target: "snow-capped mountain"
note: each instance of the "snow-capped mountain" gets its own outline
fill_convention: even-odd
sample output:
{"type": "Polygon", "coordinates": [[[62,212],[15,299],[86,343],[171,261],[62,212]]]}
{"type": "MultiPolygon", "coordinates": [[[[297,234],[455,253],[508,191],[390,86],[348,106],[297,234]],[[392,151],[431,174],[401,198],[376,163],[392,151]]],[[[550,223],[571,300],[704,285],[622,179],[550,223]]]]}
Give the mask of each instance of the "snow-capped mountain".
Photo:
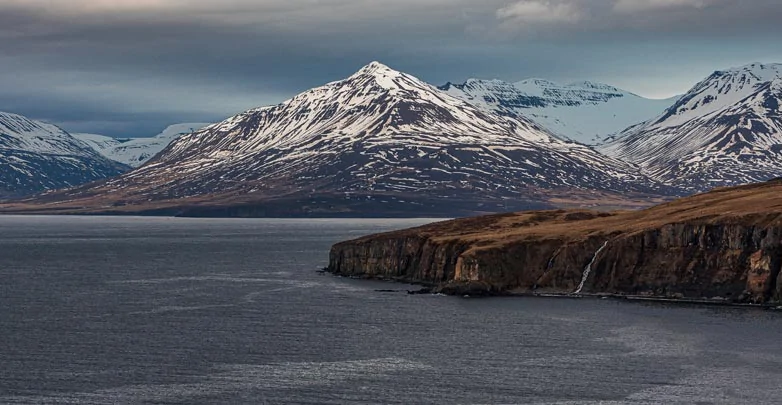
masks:
{"type": "Polygon", "coordinates": [[[82,133],[73,134],[73,136],[87,143],[102,155],[112,160],[134,167],[141,166],[162,150],[175,139],[182,135],[192,133],[211,124],[207,123],[183,123],[169,126],[161,133],[153,137],[139,138],[114,138],[102,135],[82,133]]]}
{"type": "Polygon", "coordinates": [[[469,102],[483,109],[504,115],[526,117],[560,137],[591,145],[598,143],[607,136],[621,131],[628,127],[656,116],[677,99],[656,100],[644,98],[632,93],[605,84],[590,82],[581,82],[564,85],[541,79],[531,79],[515,83],[510,83],[498,80],[485,80],[471,79],[462,84],[449,83],[439,88],[452,95],[469,102]]]}
{"type": "Polygon", "coordinates": [[[374,62],[348,78],[306,91],[278,105],[254,109],[175,140],[148,164],[98,187],[67,195],[68,199],[84,198],[127,205],[208,204],[219,205],[260,204],[271,199],[295,200],[314,209],[337,210],[373,201],[372,212],[383,212],[383,203],[422,213],[425,205],[428,213],[454,213],[453,206],[469,204],[472,211],[548,206],[553,193],[565,199],[578,195],[600,196],[625,194],[638,196],[659,195],[668,191],[639,174],[634,167],[600,154],[587,146],[559,139],[523,117],[509,117],[486,111],[410,76],[374,62]]]}
{"type": "Polygon", "coordinates": [[[33,120],[15,114],[0,112],[0,197],[4,198],[21,196],[64,187],[70,187],[122,173],[130,168],[107,159],[97,153],[88,145],[72,136],[57,126],[33,120]]]}
{"type": "Polygon", "coordinates": [[[713,187],[763,181],[782,176],[782,64],[755,64],[716,72],[697,85],[659,117],[627,129],[614,140],[600,147],[602,151],[614,157],[638,164],[650,175],[659,180],[697,191],[709,189],[713,187]]]}

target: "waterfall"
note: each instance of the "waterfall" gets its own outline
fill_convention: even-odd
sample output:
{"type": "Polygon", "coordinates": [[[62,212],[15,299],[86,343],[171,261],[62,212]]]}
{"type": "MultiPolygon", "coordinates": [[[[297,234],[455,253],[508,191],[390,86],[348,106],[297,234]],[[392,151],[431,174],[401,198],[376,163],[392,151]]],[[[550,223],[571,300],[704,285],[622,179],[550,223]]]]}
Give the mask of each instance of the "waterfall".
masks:
{"type": "Polygon", "coordinates": [[[590,274],[593,265],[597,259],[599,254],[606,248],[609,242],[607,240],[603,246],[598,249],[595,253],[592,259],[589,263],[584,270],[581,281],[579,285],[574,294],[578,294],[581,293],[584,286],[590,274]]]}
{"type": "Polygon", "coordinates": [[[556,259],[565,247],[565,245],[562,245],[556,250],[550,259],[546,268],[546,272],[550,271],[553,267],[556,259]]]}

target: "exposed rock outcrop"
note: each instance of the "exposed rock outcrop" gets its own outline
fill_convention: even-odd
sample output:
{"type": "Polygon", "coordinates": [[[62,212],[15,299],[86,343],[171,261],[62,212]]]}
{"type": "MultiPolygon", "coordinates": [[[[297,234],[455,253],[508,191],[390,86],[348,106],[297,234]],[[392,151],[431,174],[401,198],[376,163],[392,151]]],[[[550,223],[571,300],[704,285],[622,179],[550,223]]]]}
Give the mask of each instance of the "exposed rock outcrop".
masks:
{"type": "Polygon", "coordinates": [[[454,294],[484,295],[517,292],[574,293],[584,275],[584,268],[594,260],[582,292],[678,298],[718,298],[735,302],[765,303],[782,300],[782,180],[757,185],[718,190],[641,211],[609,213],[559,210],[498,215],[449,221],[406,230],[371,236],[338,244],[332,248],[328,270],[336,274],[390,279],[434,285],[436,291],[454,294]]]}

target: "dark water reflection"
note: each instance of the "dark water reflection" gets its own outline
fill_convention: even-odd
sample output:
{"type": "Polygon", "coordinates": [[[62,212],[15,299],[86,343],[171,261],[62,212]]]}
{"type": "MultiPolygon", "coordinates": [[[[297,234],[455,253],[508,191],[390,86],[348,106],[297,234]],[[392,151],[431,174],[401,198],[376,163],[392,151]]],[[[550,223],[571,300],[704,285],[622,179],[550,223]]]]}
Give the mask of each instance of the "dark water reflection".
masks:
{"type": "Polygon", "coordinates": [[[611,301],[514,298],[468,299],[375,292],[379,289],[405,290],[403,285],[341,279],[314,272],[325,263],[331,243],[369,233],[419,224],[418,220],[203,220],[156,218],[0,217],[0,404],[50,404],[377,403],[562,403],[629,404],[684,403],[779,403],[782,372],[782,316],[774,311],[629,303],[611,301]]]}

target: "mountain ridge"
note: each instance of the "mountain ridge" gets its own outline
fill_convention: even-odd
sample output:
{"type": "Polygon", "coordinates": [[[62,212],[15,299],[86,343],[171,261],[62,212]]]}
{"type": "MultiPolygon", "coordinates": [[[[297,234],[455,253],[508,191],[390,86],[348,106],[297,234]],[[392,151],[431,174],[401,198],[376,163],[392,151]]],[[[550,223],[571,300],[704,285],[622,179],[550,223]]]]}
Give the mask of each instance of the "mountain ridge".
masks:
{"type": "Polygon", "coordinates": [[[261,215],[272,204],[276,213],[290,205],[302,208],[295,215],[349,215],[359,208],[366,215],[393,205],[398,214],[460,206],[453,215],[556,206],[641,206],[673,196],[781,176],[782,135],[779,106],[782,95],[782,64],[754,64],[715,72],[655,116],[592,148],[550,131],[531,110],[538,107],[556,109],[610,108],[613,102],[627,103],[640,97],[610,85],[587,81],[561,85],[537,78],[515,83],[469,79],[466,83],[436,87],[375,61],[346,78],[307,90],[276,105],[254,108],[207,127],[178,137],[139,169],[92,185],[52,194],[27,203],[57,203],[58,198],[87,206],[116,207],[123,212],[136,210],[176,212],[178,206],[230,210],[242,205],[242,215],[261,215]]]}
{"type": "Polygon", "coordinates": [[[0,112],[0,167],[4,167],[0,174],[0,198],[13,198],[51,190],[77,186],[85,183],[120,174],[130,168],[119,163],[108,160],[96,152],[91,147],[55,125],[33,120],[17,114],[0,112]]]}
{"type": "Polygon", "coordinates": [[[211,125],[211,123],[182,123],[169,125],[160,133],[152,137],[126,138],[116,138],[98,134],[80,133],[71,134],[76,138],[88,144],[99,153],[105,157],[110,159],[135,168],[141,166],[161,151],[176,138],[185,134],[194,132],[204,127],[211,125]]]}
{"type": "Polygon", "coordinates": [[[704,191],[710,187],[735,185],[768,180],[782,175],[782,114],[780,108],[782,97],[782,64],[754,64],[717,71],[696,85],[676,103],[657,117],[629,128],[598,148],[603,153],[640,166],[652,177],[660,181],[684,187],[694,191],[704,191]]]}
{"type": "Polygon", "coordinates": [[[119,204],[125,209],[152,204],[167,206],[209,201],[216,205],[258,204],[278,198],[321,204],[321,197],[329,201],[325,210],[340,210],[358,206],[356,200],[373,200],[373,210],[383,210],[384,204],[405,205],[407,211],[434,210],[447,215],[452,206],[459,206],[458,215],[502,208],[551,206],[552,192],[562,199],[578,195],[614,201],[623,193],[641,202],[668,194],[667,188],[645,178],[635,167],[601,155],[584,145],[558,139],[527,118],[497,115],[454,97],[414,77],[373,62],[347,78],[305,91],[277,105],[252,109],[197,132],[180,137],[144,166],[92,188],[70,192],[58,197],[72,201],[84,200],[101,206],[119,204]]]}
{"type": "Polygon", "coordinates": [[[526,117],[563,139],[571,140],[590,145],[597,145],[607,136],[621,131],[632,125],[654,117],[670,105],[677,97],[658,100],[644,98],[628,91],[606,84],[589,81],[576,82],[563,85],[544,79],[529,79],[513,83],[497,80],[468,79],[464,84],[447,83],[439,89],[469,102],[485,110],[508,116],[521,116],[526,117]]]}

